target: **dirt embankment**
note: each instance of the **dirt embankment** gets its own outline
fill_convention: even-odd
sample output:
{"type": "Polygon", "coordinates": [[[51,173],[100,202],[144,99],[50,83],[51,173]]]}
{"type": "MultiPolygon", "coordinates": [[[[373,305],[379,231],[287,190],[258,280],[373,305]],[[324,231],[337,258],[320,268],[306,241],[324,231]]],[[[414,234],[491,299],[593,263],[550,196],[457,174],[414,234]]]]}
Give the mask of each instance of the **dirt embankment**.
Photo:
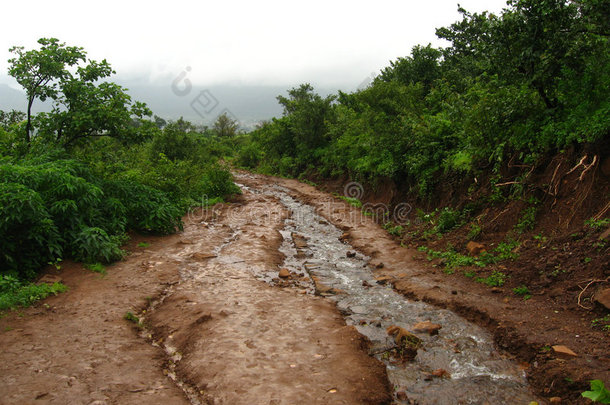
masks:
{"type": "Polygon", "coordinates": [[[99,404],[179,404],[186,403],[231,404],[388,404],[392,396],[384,366],[367,355],[367,344],[354,328],[347,326],[332,303],[322,298],[299,294],[296,290],[275,288],[255,279],[254,273],[261,269],[276,269],[282,258],[277,250],[286,213],[275,199],[247,192],[240,201],[206,213],[194,213],[185,219],[184,233],[168,237],[134,237],[127,248],[132,253],[126,260],[109,267],[105,277],[87,271],[79,264],[65,263],[57,273],[70,290],[29,309],[8,313],[0,319],[0,344],[3,348],[0,369],[0,404],[56,403],[99,404]],[[129,311],[140,317],[141,324],[130,323],[122,317],[129,311]],[[142,240],[151,245],[140,248],[142,240]]]}
{"type": "MultiPolygon", "coordinates": [[[[597,241],[598,235],[580,235],[580,242],[575,242],[574,253],[552,247],[565,245],[565,240],[558,237],[541,253],[536,256],[533,250],[521,252],[523,259],[513,264],[530,268],[545,265],[547,260],[559,261],[567,267],[580,263],[572,273],[561,273],[552,286],[538,289],[536,281],[542,273],[531,271],[531,278],[518,274],[521,267],[513,268],[516,276],[503,287],[492,289],[458,273],[450,275],[444,273],[442,265],[432,267],[425,254],[400,243],[370,217],[362,215],[361,211],[311,186],[293,180],[273,179],[279,184],[291,190],[295,197],[316,207],[319,213],[346,232],[346,237],[355,248],[372,257],[372,264],[377,265],[376,276],[390,280],[397,291],[412,299],[421,300],[455,311],[470,320],[489,329],[500,347],[517,356],[522,362],[531,383],[539,395],[547,398],[560,397],[564,403],[587,403],[591,402],[580,397],[580,392],[589,389],[588,381],[596,378],[610,383],[608,332],[592,327],[591,320],[604,314],[604,309],[586,310],[577,305],[578,295],[589,280],[609,275],[607,250],[599,252],[585,245],[597,241]],[[532,298],[526,300],[512,292],[513,284],[527,282],[533,290],[532,298]],[[564,345],[576,352],[576,356],[563,356],[550,349],[554,345],[564,345]],[[584,257],[591,257],[587,262],[592,264],[586,271],[577,271],[582,267],[584,257]],[[578,252],[579,245],[586,253],[578,252]]],[[[566,190],[576,185],[563,183],[566,190]]],[[[504,267],[509,275],[511,270],[504,267]]]]}

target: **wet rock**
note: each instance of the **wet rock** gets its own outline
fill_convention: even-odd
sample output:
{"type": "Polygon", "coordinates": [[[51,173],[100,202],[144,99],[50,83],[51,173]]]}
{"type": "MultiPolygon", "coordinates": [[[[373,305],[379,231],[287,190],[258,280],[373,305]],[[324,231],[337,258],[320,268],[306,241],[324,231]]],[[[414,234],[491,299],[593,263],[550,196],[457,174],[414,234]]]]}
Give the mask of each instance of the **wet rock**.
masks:
{"type": "Polygon", "coordinates": [[[356,252],[350,251],[349,251],[346,253],[346,257],[351,258],[352,258],[356,256],[356,252]]]}
{"type": "Polygon", "coordinates": [[[38,280],[38,284],[44,284],[42,283],[50,284],[59,283],[63,282],[61,277],[57,275],[45,274],[38,280]]]}
{"type": "Polygon", "coordinates": [[[429,381],[435,378],[450,378],[451,374],[444,369],[437,369],[430,373],[426,373],[424,377],[424,380],[429,381]]]}
{"type": "Polygon", "coordinates": [[[396,394],[396,398],[401,401],[407,401],[408,399],[408,397],[405,391],[397,391],[396,394]]]}
{"type": "Polygon", "coordinates": [[[380,269],[384,268],[384,263],[381,262],[379,263],[375,266],[376,269],[380,269]]]}
{"type": "Polygon", "coordinates": [[[595,301],[603,306],[607,309],[610,309],[610,288],[602,288],[598,290],[597,291],[593,297],[594,301],[595,301]]]}
{"type": "Polygon", "coordinates": [[[442,327],[440,324],[436,324],[429,321],[425,321],[423,322],[419,322],[415,324],[411,328],[413,332],[420,333],[427,333],[430,335],[437,335],[442,327]]]}
{"type": "Polygon", "coordinates": [[[387,276],[383,276],[375,277],[375,278],[378,284],[385,284],[389,281],[394,279],[392,278],[394,277],[390,276],[385,275],[387,276]]]}
{"type": "Polygon", "coordinates": [[[477,256],[481,253],[485,251],[485,246],[482,244],[477,242],[471,241],[469,241],[466,246],[466,248],[470,256],[477,256]]]}
{"type": "Polygon", "coordinates": [[[285,279],[290,277],[291,275],[288,269],[284,268],[280,269],[278,276],[285,279]]]}
{"type": "Polygon", "coordinates": [[[369,288],[373,286],[365,280],[362,281],[362,286],[369,288]]]}
{"type": "Polygon", "coordinates": [[[355,306],[351,306],[350,309],[353,313],[358,314],[366,314],[367,312],[367,308],[364,306],[357,305],[355,306]]]}
{"type": "Polygon", "coordinates": [[[555,353],[560,356],[567,357],[577,357],[578,355],[565,345],[555,345],[551,347],[555,353]]]}
{"type": "Polygon", "coordinates": [[[217,255],[209,253],[196,252],[191,255],[191,258],[194,260],[203,261],[201,260],[206,260],[217,257],[217,255]]]}
{"type": "Polygon", "coordinates": [[[549,397],[549,402],[552,403],[561,403],[562,401],[563,400],[559,397],[551,397],[550,399],[549,397]]]}
{"type": "Polygon", "coordinates": [[[345,242],[349,237],[349,233],[348,232],[344,232],[339,238],[339,239],[341,242],[345,242]]]}
{"type": "Polygon", "coordinates": [[[492,293],[496,293],[497,294],[502,292],[502,289],[498,287],[492,287],[491,290],[492,293]]]}

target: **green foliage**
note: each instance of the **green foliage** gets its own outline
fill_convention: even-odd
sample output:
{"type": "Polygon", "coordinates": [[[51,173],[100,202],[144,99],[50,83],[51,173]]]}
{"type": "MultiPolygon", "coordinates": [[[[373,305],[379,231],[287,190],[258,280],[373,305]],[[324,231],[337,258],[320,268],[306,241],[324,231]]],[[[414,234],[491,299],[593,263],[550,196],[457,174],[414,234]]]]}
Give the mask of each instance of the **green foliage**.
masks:
{"type": "Polygon", "coordinates": [[[134,324],[135,324],[136,327],[140,329],[144,327],[144,326],[140,320],[139,317],[132,313],[133,312],[127,311],[129,312],[126,312],[123,318],[128,321],[134,324]]]}
{"type": "Polygon", "coordinates": [[[594,319],[591,322],[591,326],[594,327],[599,327],[603,330],[608,331],[610,332],[610,314],[608,314],[603,317],[594,319]]]}
{"type": "Polygon", "coordinates": [[[146,242],[139,242],[137,245],[137,247],[142,248],[146,248],[150,246],[150,243],[146,242]]]}
{"type": "Polygon", "coordinates": [[[507,275],[499,271],[494,270],[489,276],[476,278],[475,281],[479,282],[491,287],[499,287],[503,285],[508,277],[507,275]]]}
{"type": "Polygon", "coordinates": [[[0,310],[4,310],[19,307],[27,307],[31,305],[35,302],[51,295],[56,295],[67,290],[66,286],[60,283],[55,283],[51,285],[44,283],[39,284],[27,283],[22,283],[18,278],[7,275],[0,275],[0,310]]]}
{"type": "Polygon", "coordinates": [[[462,214],[458,211],[454,210],[449,207],[444,207],[440,212],[435,229],[436,232],[445,233],[455,228],[461,224],[462,218],[462,214]]]}
{"type": "Polygon", "coordinates": [[[590,399],[594,402],[598,402],[602,404],[610,404],[610,392],[605,387],[603,381],[599,380],[590,380],[591,391],[586,391],[581,393],[582,397],[590,399]]]}
{"type": "Polygon", "coordinates": [[[527,286],[523,285],[513,288],[513,292],[517,295],[522,296],[524,300],[527,300],[531,298],[531,294],[527,286]]]}
{"type": "MultiPolygon", "coordinates": [[[[350,94],[339,92],[336,97],[321,97],[307,84],[290,90],[288,96],[278,98],[284,109],[283,117],[267,122],[249,135],[242,144],[238,159],[239,165],[265,172],[297,177],[302,173],[314,173],[323,177],[348,176],[372,182],[389,178],[403,189],[428,200],[441,190],[441,186],[456,183],[479,187],[482,173],[493,171],[491,203],[502,202],[511,196],[520,198],[525,190],[522,182],[511,187],[496,187],[501,182],[500,170],[510,162],[512,167],[536,166],[539,157],[575,144],[600,142],[610,131],[610,54],[608,45],[607,8],[603,2],[592,0],[575,2],[564,0],[538,2],[529,0],[511,0],[500,14],[472,13],[460,8],[461,20],[437,30],[437,35],[450,43],[444,50],[429,46],[415,46],[410,54],[391,62],[371,85],[350,94]]],[[[532,207],[524,212],[517,230],[523,234],[535,225],[535,211],[532,207]]],[[[438,232],[445,232],[455,220],[447,214],[447,221],[438,232]]]]}
{"type": "Polygon", "coordinates": [[[467,238],[469,241],[476,240],[480,235],[482,231],[482,229],[480,225],[476,223],[471,223],[469,233],[467,234],[467,238]]]}
{"type": "Polygon", "coordinates": [[[96,263],[85,264],[85,267],[93,272],[101,274],[103,276],[107,274],[107,272],[105,266],[101,263],[98,262],[96,263]]]}
{"type": "Polygon", "coordinates": [[[400,237],[402,234],[404,230],[403,226],[399,225],[395,225],[391,222],[386,222],[383,227],[390,234],[394,236],[400,237]]]}
{"type": "Polygon", "coordinates": [[[359,199],[352,197],[343,196],[339,196],[340,199],[345,201],[350,205],[357,208],[361,208],[362,207],[362,203],[359,199]]]}
{"type": "Polygon", "coordinates": [[[534,229],[536,223],[535,219],[537,211],[537,207],[531,206],[522,211],[518,223],[514,226],[519,234],[523,233],[530,230],[534,229]]]}
{"type": "Polygon", "coordinates": [[[584,221],[585,225],[592,229],[596,231],[598,231],[607,227],[610,225],[610,218],[606,218],[598,219],[591,218],[584,221]]]}

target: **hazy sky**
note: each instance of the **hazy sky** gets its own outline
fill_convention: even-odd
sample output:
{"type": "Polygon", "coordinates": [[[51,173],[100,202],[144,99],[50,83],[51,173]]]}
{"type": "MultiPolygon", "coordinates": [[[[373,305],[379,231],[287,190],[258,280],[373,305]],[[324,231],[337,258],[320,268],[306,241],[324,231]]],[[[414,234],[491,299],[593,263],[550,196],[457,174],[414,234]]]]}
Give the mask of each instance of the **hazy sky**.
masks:
{"type": "MultiPolygon", "coordinates": [[[[389,1],[324,1],[312,0],[299,2],[266,0],[262,1],[120,1],[110,0],[99,2],[47,0],[22,2],[5,2],[2,7],[3,21],[0,27],[0,83],[12,83],[6,74],[10,46],[19,44],[32,49],[39,37],[56,37],[70,45],[83,46],[91,59],[107,59],[123,80],[161,84],[169,83],[188,67],[187,78],[195,85],[233,84],[264,85],[291,85],[307,81],[320,86],[354,88],[372,73],[388,65],[388,61],[408,54],[412,46],[431,42],[438,46],[443,44],[435,37],[435,28],[449,24],[458,19],[457,0],[389,1]]],[[[460,0],[460,4],[469,11],[489,10],[498,13],[505,5],[505,0],[460,0]]]]}

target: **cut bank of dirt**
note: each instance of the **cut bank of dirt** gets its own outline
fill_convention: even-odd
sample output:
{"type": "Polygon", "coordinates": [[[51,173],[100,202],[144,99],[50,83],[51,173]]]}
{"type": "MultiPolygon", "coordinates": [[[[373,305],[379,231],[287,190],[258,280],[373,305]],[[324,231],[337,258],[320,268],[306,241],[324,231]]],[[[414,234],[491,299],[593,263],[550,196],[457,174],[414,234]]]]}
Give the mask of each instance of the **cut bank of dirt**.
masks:
{"type": "Polygon", "coordinates": [[[352,326],[348,328],[332,303],[320,298],[300,294],[294,290],[281,290],[256,280],[252,270],[259,268],[276,269],[282,258],[277,250],[281,239],[279,232],[286,214],[280,204],[272,198],[246,193],[239,202],[200,216],[195,213],[188,217],[183,234],[161,238],[145,238],[151,245],[145,249],[136,247],[142,237],[135,237],[127,248],[135,252],[124,261],[108,268],[108,275],[102,278],[85,270],[78,264],[65,264],[59,274],[70,290],[30,309],[12,312],[0,319],[2,354],[0,400],[2,404],[56,403],[109,404],[149,403],[270,404],[307,403],[366,404],[389,403],[391,396],[384,365],[367,355],[367,344],[352,326]],[[144,319],[144,333],[122,318],[129,310],[144,319]],[[189,393],[188,397],[167,375],[175,376],[189,393]],[[149,341],[138,337],[139,333],[150,334],[149,341]]]}
{"type": "MultiPolygon", "coordinates": [[[[318,213],[345,231],[345,236],[353,246],[373,259],[372,264],[378,264],[376,275],[381,279],[388,279],[397,291],[412,299],[421,300],[455,311],[469,320],[489,329],[500,347],[517,356],[522,362],[530,381],[541,397],[561,399],[563,403],[591,403],[580,396],[580,392],[588,389],[588,381],[594,379],[610,382],[610,353],[607,333],[592,329],[588,318],[576,311],[567,310],[561,301],[547,296],[535,296],[526,301],[513,295],[511,291],[494,290],[458,275],[450,276],[424,263],[421,253],[409,248],[402,247],[370,217],[362,215],[361,211],[311,186],[292,180],[273,178],[272,181],[292,191],[294,197],[317,208],[318,213]],[[576,357],[559,355],[550,348],[554,345],[565,345],[577,353],[576,357]]],[[[258,181],[268,182],[270,178],[258,177],[258,181]]]]}

